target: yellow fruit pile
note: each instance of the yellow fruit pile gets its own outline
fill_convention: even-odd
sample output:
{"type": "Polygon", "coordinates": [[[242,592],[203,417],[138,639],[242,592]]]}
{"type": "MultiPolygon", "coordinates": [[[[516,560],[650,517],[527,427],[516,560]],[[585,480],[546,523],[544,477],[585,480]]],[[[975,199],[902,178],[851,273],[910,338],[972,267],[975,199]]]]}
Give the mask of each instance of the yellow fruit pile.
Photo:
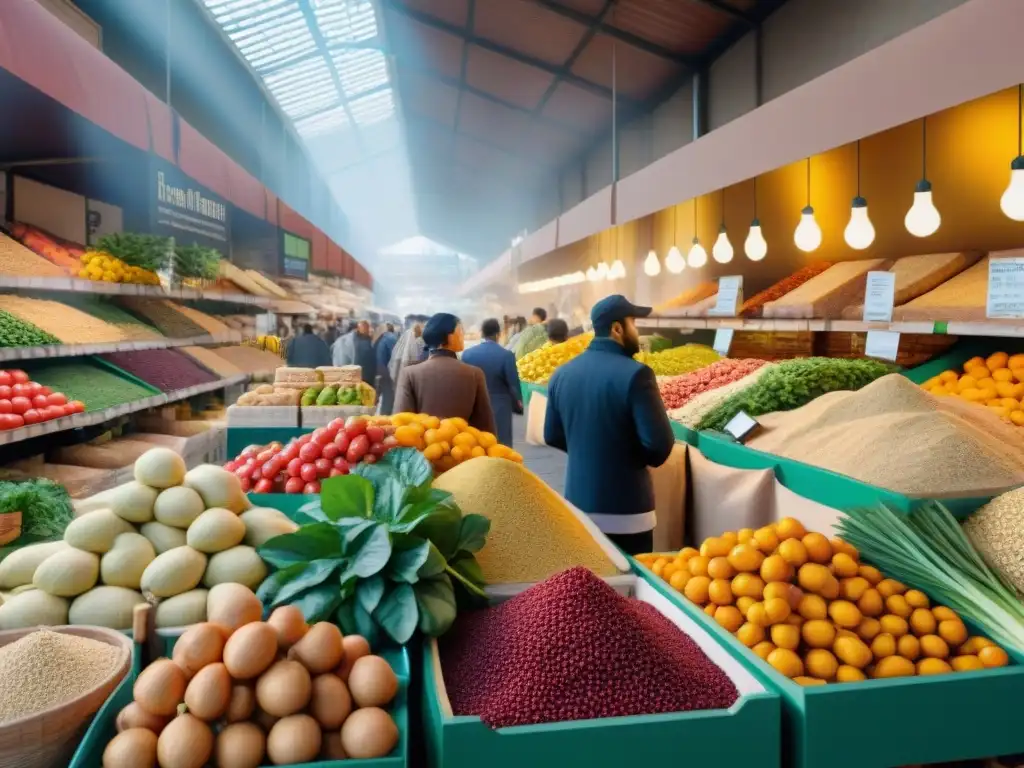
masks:
{"type": "Polygon", "coordinates": [[[640,352],[633,358],[649,366],[657,376],[673,376],[682,375],[707,366],[721,359],[720,355],[709,347],[699,344],[688,344],[652,353],[640,352]]]}
{"type": "Polygon", "coordinates": [[[921,387],[932,394],[940,396],[951,396],[988,407],[1005,420],[1019,426],[1024,426],[1024,354],[1009,355],[1005,352],[996,352],[986,359],[979,356],[973,357],[964,364],[962,374],[954,370],[948,370],[924,382],[921,387]]]}
{"type": "Polygon", "coordinates": [[[970,671],[1007,665],[1008,653],[986,637],[970,636],[962,619],[948,607],[932,606],[924,593],[887,578],[877,568],[859,562],[859,552],[845,541],[806,531],[798,520],[787,518],[757,530],[745,529],[705,539],[699,551],[688,546],[675,555],[643,554],[637,559],[694,603],[780,673],[802,685],[970,671]]]}
{"type": "Polygon", "coordinates": [[[594,336],[592,332],[571,338],[564,342],[557,344],[547,343],[542,347],[522,357],[517,363],[517,367],[521,381],[532,383],[544,383],[550,378],[556,368],[579,355],[588,347],[594,336]]]}
{"type": "Polygon", "coordinates": [[[400,413],[391,417],[391,423],[396,427],[394,435],[400,446],[413,447],[421,451],[432,464],[436,473],[440,474],[472,458],[484,456],[507,459],[521,464],[524,460],[519,453],[499,443],[495,435],[474,428],[461,418],[442,419],[424,414],[400,413]]]}
{"type": "Polygon", "coordinates": [[[127,264],[115,257],[100,251],[88,251],[81,258],[82,267],[78,273],[78,277],[91,280],[97,281],[146,285],[160,285],[160,279],[154,272],[127,264]]]}

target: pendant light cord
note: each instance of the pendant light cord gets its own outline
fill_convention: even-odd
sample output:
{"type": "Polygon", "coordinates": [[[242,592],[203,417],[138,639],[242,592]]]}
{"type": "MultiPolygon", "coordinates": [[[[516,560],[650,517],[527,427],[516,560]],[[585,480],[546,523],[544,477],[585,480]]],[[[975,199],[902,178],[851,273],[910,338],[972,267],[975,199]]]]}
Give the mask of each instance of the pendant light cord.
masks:
{"type": "Polygon", "coordinates": [[[856,162],[857,184],[857,198],[861,197],[861,164],[860,160],[861,152],[861,143],[859,138],[856,143],[856,162]]]}
{"type": "Polygon", "coordinates": [[[808,156],[807,161],[806,175],[807,179],[807,207],[811,207],[811,158],[808,156]]]}
{"type": "Polygon", "coordinates": [[[1018,156],[1024,155],[1024,84],[1018,85],[1018,156]]]}
{"type": "Polygon", "coordinates": [[[722,210],[721,223],[724,228],[725,222],[725,188],[723,187],[721,194],[722,203],[721,206],[722,210]]]}
{"type": "Polygon", "coordinates": [[[927,179],[927,116],[922,119],[922,179],[927,179]]]}
{"type": "Polygon", "coordinates": [[[698,199],[696,196],[694,199],[694,233],[693,237],[695,241],[698,239],[697,224],[697,205],[698,199]]]}
{"type": "Polygon", "coordinates": [[[756,175],[753,179],[753,207],[754,219],[758,218],[757,217],[757,178],[756,175]]]}
{"type": "Polygon", "coordinates": [[[677,216],[678,204],[673,205],[673,246],[677,246],[677,235],[678,231],[677,226],[677,216]]]}

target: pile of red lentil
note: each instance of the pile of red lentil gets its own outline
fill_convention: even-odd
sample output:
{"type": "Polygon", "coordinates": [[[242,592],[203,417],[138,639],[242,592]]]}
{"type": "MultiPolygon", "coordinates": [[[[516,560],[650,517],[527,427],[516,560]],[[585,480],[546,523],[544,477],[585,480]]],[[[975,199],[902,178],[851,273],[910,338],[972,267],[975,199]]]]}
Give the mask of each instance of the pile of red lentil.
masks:
{"type": "Polygon", "coordinates": [[[690,373],[662,380],[658,386],[666,409],[671,410],[680,408],[698,395],[741,379],[765,365],[765,360],[745,358],[739,359],[724,359],[690,373]]]}
{"type": "Polygon", "coordinates": [[[454,715],[476,715],[491,728],[598,718],[728,708],[739,696],[730,678],[706,656],[697,644],[650,604],[622,596],[585,568],[577,567],[562,572],[499,605],[469,613],[461,613],[453,629],[440,640],[441,666],[454,715]]]}

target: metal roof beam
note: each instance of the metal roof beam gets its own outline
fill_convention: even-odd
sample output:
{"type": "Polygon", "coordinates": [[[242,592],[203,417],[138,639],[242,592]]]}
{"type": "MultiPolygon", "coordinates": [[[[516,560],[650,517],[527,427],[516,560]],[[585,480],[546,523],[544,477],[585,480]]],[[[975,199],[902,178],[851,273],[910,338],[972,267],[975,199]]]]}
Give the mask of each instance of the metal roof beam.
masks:
{"type": "Polygon", "coordinates": [[[381,0],[389,8],[396,12],[424,25],[447,33],[483,49],[511,59],[520,63],[543,71],[592,94],[610,100],[612,96],[611,89],[597,84],[541,60],[475,35],[467,35],[463,28],[438,19],[430,15],[410,8],[395,0],[381,0]]]}
{"type": "Polygon", "coordinates": [[[567,74],[571,73],[572,66],[587,47],[597,33],[598,27],[615,4],[615,0],[605,0],[604,4],[597,17],[591,19],[585,32],[546,90],[533,111],[534,115],[539,115],[542,111],[560,83],[564,81],[567,74]]]}
{"type": "Polygon", "coordinates": [[[688,67],[693,69],[698,63],[698,58],[673,51],[632,33],[615,27],[603,20],[603,11],[597,18],[571,8],[558,4],[552,0],[532,0],[538,5],[562,17],[587,27],[595,26],[600,33],[648,53],[688,67]]]}
{"type": "Polygon", "coordinates": [[[467,75],[470,44],[468,38],[474,31],[476,0],[468,0],[467,17],[464,33],[463,46],[460,67],[460,74],[459,78],[461,84],[456,97],[456,104],[454,114],[454,131],[457,135],[460,121],[462,101],[464,89],[467,84],[467,75]]]}
{"type": "MultiPolygon", "coordinates": [[[[485,139],[461,130],[457,126],[453,128],[445,123],[429,117],[408,112],[405,117],[409,122],[416,123],[442,131],[451,132],[455,136],[464,138],[486,149],[503,154],[519,163],[527,164],[538,170],[548,170],[545,165],[526,155],[485,139]]],[[[413,134],[413,143],[423,137],[413,134]]]]}
{"type": "MultiPolygon", "coordinates": [[[[295,66],[322,57],[320,49],[259,68],[254,68],[255,72],[262,77],[270,76],[295,66]]],[[[327,49],[331,54],[348,50],[379,50],[385,53],[382,41],[378,38],[373,40],[354,42],[340,42],[329,45],[327,49]]]]}

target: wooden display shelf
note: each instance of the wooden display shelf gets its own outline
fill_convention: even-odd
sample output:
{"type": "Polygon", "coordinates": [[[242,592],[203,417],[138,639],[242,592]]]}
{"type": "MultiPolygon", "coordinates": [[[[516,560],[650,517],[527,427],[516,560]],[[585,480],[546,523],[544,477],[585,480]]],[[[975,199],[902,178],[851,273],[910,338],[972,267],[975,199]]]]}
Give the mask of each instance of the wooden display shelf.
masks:
{"type": "Polygon", "coordinates": [[[817,332],[849,332],[892,331],[904,334],[926,334],[968,336],[1024,337],[1024,318],[1018,324],[1005,321],[971,322],[940,321],[866,322],[853,320],[823,319],[727,318],[704,317],[700,318],[677,318],[653,316],[639,321],[638,325],[645,328],[656,328],[690,330],[708,329],[715,330],[722,328],[742,331],[777,332],[812,331],[817,332]]]}
{"type": "Polygon", "coordinates": [[[205,346],[223,344],[241,343],[243,336],[239,331],[230,333],[210,335],[179,339],[161,339],[130,341],[96,344],[63,344],[28,347],[18,347],[0,348],[0,363],[40,359],[51,359],[80,356],[108,354],[118,352],[163,349],[190,346],[205,346]]]}
{"type": "Polygon", "coordinates": [[[49,421],[0,432],[0,446],[67,430],[97,425],[116,418],[192,397],[201,394],[244,383],[250,378],[247,374],[237,376],[156,395],[98,411],[88,412],[66,416],[49,421]]]}
{"type": "Polygon", "coordinates": [[[67,277],[62,278],[26,277],[7,275],[0,275],[0,289],[35,290],[158,298],[177,300],[201,300],[218,301],[271,308],[284,299],[258,296],[243,293],[217,290],[201,290],[182,288],[167,290],[159,286],[141,285],[125,283],[112,283],[67,277]]]}

